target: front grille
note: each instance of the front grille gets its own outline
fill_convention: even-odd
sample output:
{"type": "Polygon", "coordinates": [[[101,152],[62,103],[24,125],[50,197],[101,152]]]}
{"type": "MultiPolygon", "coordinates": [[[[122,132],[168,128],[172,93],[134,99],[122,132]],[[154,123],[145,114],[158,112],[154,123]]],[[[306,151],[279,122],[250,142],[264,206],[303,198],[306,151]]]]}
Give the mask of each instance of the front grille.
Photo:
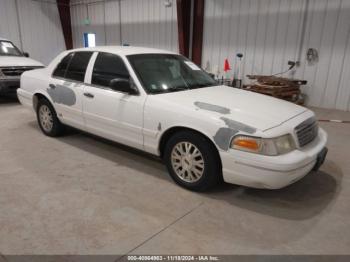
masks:
{"type": "Polygon", "coordinates": [[[7,68],[3,67],[5,68],[0,68],[1,71],[4,76],[13,77],[20,76],[23,72],[35,69],[40,67],[5,67],[7,68]]]}
{"type": "Polygon", "coordinates": [[[314,140],[317,137],[318,133],[318,125],[316,120],[314,119],[316,118],[310,118],[303,122],[295,128],[296,133],[298,140],[299,146],[302,147],[308,144],[314,140]]]}

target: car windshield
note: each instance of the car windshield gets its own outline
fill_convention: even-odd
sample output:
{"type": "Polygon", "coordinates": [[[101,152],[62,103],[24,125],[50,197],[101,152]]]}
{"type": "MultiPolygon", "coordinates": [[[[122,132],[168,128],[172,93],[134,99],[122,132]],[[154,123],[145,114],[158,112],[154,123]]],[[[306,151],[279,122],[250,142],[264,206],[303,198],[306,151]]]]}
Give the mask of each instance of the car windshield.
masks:
{"type": "Polygon", "coordinates": [[[23,56],[23,55],[20,51],[14,44],[9,41],[1,41],[0,39],[0,56],[23,56]]]}
{"type": "Polygon", "coordinates": [[[208,74],[192,62],[184,57],[179,55],[167,54],[139,54],[137,55],[129,55],[127,57],[140,80],[147,92],[153,94],[165,93],[214,86],[219,84],[208,74]]]}

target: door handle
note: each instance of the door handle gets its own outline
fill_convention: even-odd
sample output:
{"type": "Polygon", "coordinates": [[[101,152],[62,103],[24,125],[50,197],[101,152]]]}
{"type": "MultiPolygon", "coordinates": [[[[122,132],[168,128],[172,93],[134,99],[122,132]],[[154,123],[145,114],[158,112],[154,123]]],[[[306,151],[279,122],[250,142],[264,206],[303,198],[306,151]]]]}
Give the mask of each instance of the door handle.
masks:
{"type": "Polygon", "coordinates": [[[84,93],[84,97],[85,96],[89,98],[94,98],[94,95],[90,93],[84,93]]]}
{"type": "Polygon", "coordinates": [[[51,89],[55,89],[56,87],[57,86],[53,84],[49,84],[49,86],[51,89]]]}

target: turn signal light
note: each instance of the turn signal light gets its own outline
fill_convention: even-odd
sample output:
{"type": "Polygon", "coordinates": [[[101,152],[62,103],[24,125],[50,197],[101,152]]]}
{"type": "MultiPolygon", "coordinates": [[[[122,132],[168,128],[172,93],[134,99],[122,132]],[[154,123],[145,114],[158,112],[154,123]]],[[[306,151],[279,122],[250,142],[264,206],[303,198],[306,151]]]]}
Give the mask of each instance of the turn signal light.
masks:
{"type": "Polygon", "coordinates": [[[240,148],[245,148],[249,150],[256,151],[260,150],[259,149],[259,145],[256,140],[248,139],[237,139],[235,140],[234,141],[234,146],[236,146],[240,148]]]}

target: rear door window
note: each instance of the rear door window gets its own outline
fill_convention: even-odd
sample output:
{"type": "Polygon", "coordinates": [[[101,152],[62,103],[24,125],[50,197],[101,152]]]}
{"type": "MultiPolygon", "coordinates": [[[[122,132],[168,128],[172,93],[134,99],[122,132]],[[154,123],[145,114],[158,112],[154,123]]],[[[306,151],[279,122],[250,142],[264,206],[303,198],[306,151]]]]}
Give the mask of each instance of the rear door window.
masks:
{"type": "Polygon", "coordinates": [[[80,82],[84,82],[85,75],[88,64],[93,53],[94,52],[76,52],[72,58],[70,62],[66,71],[65,78],[71,80],[72,80],[80,82]]]}
{"type": "Polygon", "coordinates": [[[53,73],[54,78],[55,77],[59,77],[64,78],[65,76],[66,71],[70,61],[74,54],[75,53],[70,53],[61,60],[61,61],[57,66],[53,73]]]}

